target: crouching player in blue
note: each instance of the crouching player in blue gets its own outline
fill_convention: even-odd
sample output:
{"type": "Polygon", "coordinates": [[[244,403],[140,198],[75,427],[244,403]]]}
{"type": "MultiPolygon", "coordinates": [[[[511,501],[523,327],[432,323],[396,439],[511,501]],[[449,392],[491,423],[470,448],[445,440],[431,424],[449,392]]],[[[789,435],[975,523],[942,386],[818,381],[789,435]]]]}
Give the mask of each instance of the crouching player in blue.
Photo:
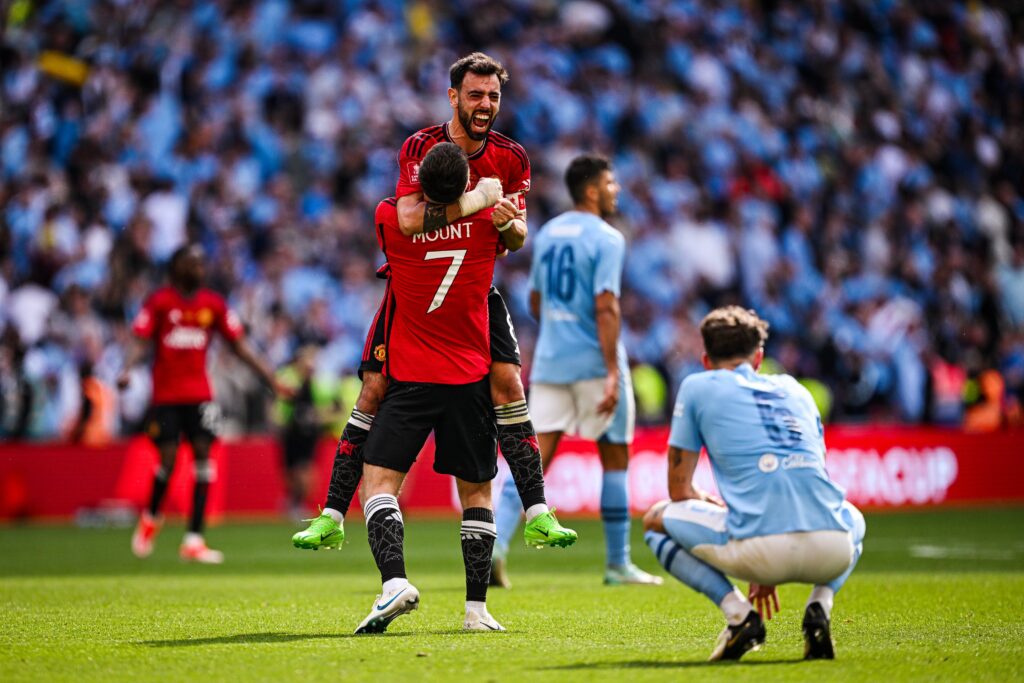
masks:
{"type": "Polygon", "coordinates": [[[645,539],[663,567],[679,580],[714,601],[728,620],[709,659],[735,660],[764,643],[766,633],[760,612],[778,611],[777,585],[790,582],[814,584],[804,614],[805,659],[835,658],[829,627],[834,596],[850,575],[862,551],[865,523],[862,514],[844,498],[844,490],[829,479],[824,466],[825,449],[820,415],[809,393],[789,375],[758,376],[768,325],[752,311],[733,306],[712,310],[700,324],[705,349],[702,360],[706,371],[687,377],[680,388],[674,411],[669,445],[669,500],[655,504],[644,517],[645,539]],[[705,446],[723,501],[694,487],[693,475],[701,448],[705,446]],[[731,584],[727,575],[751,582],[748,599],[731,584]]]}

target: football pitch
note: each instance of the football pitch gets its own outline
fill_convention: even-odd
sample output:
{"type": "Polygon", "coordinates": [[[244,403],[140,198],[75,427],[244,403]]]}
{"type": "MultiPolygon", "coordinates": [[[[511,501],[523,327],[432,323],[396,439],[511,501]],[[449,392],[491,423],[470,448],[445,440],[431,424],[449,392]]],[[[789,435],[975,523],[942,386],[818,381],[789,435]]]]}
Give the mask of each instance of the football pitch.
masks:
{"type": "MultiPolygon", "coordinates": [[[[837,599],[832,621],[837,660],[803,663],[800,624],[807,587],[782,587],[782,612],[768,624],[768,644],[736,664],[704,663],[724,622],[710,603],[669,577],[663,587],[603,587],[602,582],[603,541],[599,522],[573,520],[582,540],[570,550],[515,548],[510,557],[511,590],[491,589],[489,608],[508,633],[462,633],[463,588],[458,519],[407,522],[407,569],[421,596],[420,610],[395,621],[384,636],[352,636],[352,631],[368,610],[380,584],[359,520],[350,522],[345,550],[312,552],[292,549],[289,525],[230,524],[209,531],[210,545],[224,550],[228,561],[221,567],[182,565],[175,557],[181,524],[166,527],[153,557],[139,562],[128,552],[130,530],[99,530],[54,526],[0,527],[0,681],[243,680],[431,681],[718,680],[902,680],[997,681],[1024,680],[1024,509],[869,514],[865,552],[858,569],[837,599]]],[[[634,521],[633,557],[643,568],[662,573],[643,544],[634,521]]]]}

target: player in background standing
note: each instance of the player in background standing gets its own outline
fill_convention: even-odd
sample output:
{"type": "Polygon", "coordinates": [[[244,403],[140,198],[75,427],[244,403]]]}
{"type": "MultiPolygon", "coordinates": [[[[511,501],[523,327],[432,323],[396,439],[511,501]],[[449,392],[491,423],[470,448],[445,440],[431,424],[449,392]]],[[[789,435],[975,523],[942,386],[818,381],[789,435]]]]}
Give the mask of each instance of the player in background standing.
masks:
{"type": "Polygon", "coordinates": [[[216,434],[219,413],[206,372],[207,349],[215,331],[224,338],[238,357],[249,366],[280,395],[291,396],[291,390],[277,383],[271,370],[253,351],[245,340],[241,322],[219,294],[202,287],[205,271],[203,249],[196,245],[186,245],[177,250],[169,261],[169,284],[151,294],[133,321],[132,329],[137,341],[129,348],[118,386],[121,390],[129,385],[129,372],[146,354],[146,345],[139,342],[152,340],[155,348],[153,367],[153,397],[146,425],[147,434],[159,451],[160,463],[155,471],[149,507],[143,511],[132,538],[131,547],[137,558],[151,555],[162,521],[159,512],[174,466],[181,436],[185,436],[191,444],[194,455],[194,483],[192,512],[180,552],[183,560],[214,564],[223,562],[223,553],[208,548],[203,537],[207,496],[215,472],[209,460],[209,451],[216,434]]]}
{"type": "MultiPolygon", "coordinates": [[[[634,427],[635,408],[627,358],[620,339],[619,295],[626,243],[620,232],[603,220],[615,212],[619,187],[609,163],[604,157],[585,155],[573,159],[566,172],[566,183],[576,208],[549,221],[538,234],[532,264],[530,306],[541,325],[531,375],[531,402],[544,466],[552,460],[562,435],[568,431],[596,441],[603,468],[601,507],[607,553],[606,584],[660,584],[662,580],[634,566],[630,558],[627,468],[634,427]]],[[[504,488],[498,510],[498,537],[492,581],[496,585],[509,585],[505,559],[510,539],[520,519],[516,488],[510,484],[504,488]]]]}
{"type": "MultiPolygon", "coordinates": [[[[491,365],[488,296],[500,236],[487,211],[462,219],[429,234],[409,234],[399,226],[395,200],[381,201],[377,210],[378,240],[391,265],[394,306],[385,329],[388,352],[383,371],[390,381],[365,446],[362,498],[370,547],[381,574],[382,588],[368,616],[359,625],[355,633],[382,633],[394,618],[417,608],[419,593],[406,576],[404,560],[404,525],[397,498],[402,482],[432,429],[435,434],[435,471],[454,476],[463,510],[461,538],[466,580],[465,629],[495,631],[505,630],[487,612],[486,600],[495,530],[491,499],[491,481],[497,472],[496,431],[488,377],[491,365]]],[[[456,144],[440,143],[424,156],[420,172],[425,195],[443,202],[455,201],[467,185],[469,169],[465,154],[456,144]]]]}
{"type": "MultiPolygon", "coordinates": [[[[503,244],[513,252],[522,246],[527,236],[525,195],[530,189],[530,163],[523,147],[491,129],[500,107],[501,87],[509,78],[501,64],[483,53],[472,53],[451,66],[448,96],[454,114],[449,122],[422,129],[405,140],[399,156],[400,176],[396,190],[398,221],[404,235],[426,234],[493,205],[492,222],[500,229],[503,244]],[[468,155],[471,189],[452,202],[432,202],[425,199],[419,177],[420,164],[431,148],[442,141],[455,143],[468,155]]],[[[519,349],[508,311],[498,291],[492,287],[488,297],[491,331],[491,394],[498,426],[498,439],[527,515],[526,542],[535,546],[569,546],[577,540],[576,532],[561,526],[546,504],[542,465],[520,375],[519,349]]],[[[340,547],[344,539],[343,520],[362,476],[362,450],[388,384],[381,373],[388,351],[383,335],[391,298],[390,285],[368,335],[359,372],[363,383],[356,406],[339,442],[324,510],[308,527],[292,536],[295,547],[310,549],[340,547]]]]}
{"type": "Polygon", "coordinates": [[[811,394],[789,375],[757,375],[763,357],[768,325],[754,311],[732,306],[711,311],[700,324],[705,350],[702,360],[705,371],[687,377],[679,389],[669,441],[669,500],[655,504],[644,517],[645,540],[667,572],[719,605],[727,621],[710,659],[734,660],[764,643],[766,632],[759,612],[779,610],[775,585],[792,582],[814,584],[804,614],[805,659],[835,658],[829,625],[834,596],[851,574],[861,554],[866,527],[862,514],[844,498],[844,490],[830,480],[825,470],[825,448],[821,418],[811,394]],[[701,448],[705,446],[723,502],[693,486],[693,477],[701,448]],[[751,582],[749,593],[754,605],[728,581],[727,574],[751,582]]]}

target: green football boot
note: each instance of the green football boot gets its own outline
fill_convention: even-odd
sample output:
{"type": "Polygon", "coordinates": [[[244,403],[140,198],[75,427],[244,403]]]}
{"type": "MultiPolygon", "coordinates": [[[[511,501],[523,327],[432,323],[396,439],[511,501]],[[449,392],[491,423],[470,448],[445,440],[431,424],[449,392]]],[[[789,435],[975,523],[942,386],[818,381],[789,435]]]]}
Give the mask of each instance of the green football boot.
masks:
{"type": "Polygon", "coordinates": [[[554,514],[555,510],[553,509],[535,517],[525,525],[524,538],[526,545],[538,548],[546,546],[557,547],[567,547],[573,545],[578,539],[577,531],[561,526],[554,514]]]}
{"type": "Polygon", "coordinates": [[[316,550],[321,548],[330,549],[341,549],[345,536],[342,524],[336,523],[328,513],[322,513],[317,517],[307,521],[312,522],[307,529],[295,533],[292,538],[293,544],[296,548],[316,550]]]}

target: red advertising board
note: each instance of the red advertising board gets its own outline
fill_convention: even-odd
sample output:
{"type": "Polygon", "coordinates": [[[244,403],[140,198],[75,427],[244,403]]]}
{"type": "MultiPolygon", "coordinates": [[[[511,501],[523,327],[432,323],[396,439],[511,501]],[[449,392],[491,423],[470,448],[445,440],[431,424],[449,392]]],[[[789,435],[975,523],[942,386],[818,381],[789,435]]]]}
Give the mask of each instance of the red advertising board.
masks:
{"type": "MultiPolygon", "coordinates": [[[[859,506],[878,508],[954,504],[1024,503],[1024,432],[1003,432],[981,435],[931,428],[841,426],[828,428],[827,466],[831,476],[846,488],[849,499],[859,506]]],[[[93,508],[117,501],[140,507],[147,498],[157,454],[145,438],[139,438],[100,450],[57,444],[0,444],[0,517],[67,517],[84,508],[93,508]]],[[[281,511],[284,487],[277,443],[271,438],[260,437],[219,443],[212,454],[219,475],[211,491],[210,510],[215,514],[273,514],[281,511]]],[[[567,514],[598,514],[602,471],[593,444],[566,438],[546,476],[549,502],[567,514]]],[[[639,512],[666,495],[666,428],[638,429],[630,465],[631,507],[639,512]]],[[[444,512],[458,508],[451,479],[432,472],[432,446],[429,442],[403,488],[402,504],[408,510],[444,512]]],[[[173,514],[186,511],[190,500],[191,464],[188,449],[182,448],[167,500],[167,511],[173,514]]],[[[333,443],[321,442],[316,462],[321,485],[325,488],[333,455],[333,443]]],[[[714,481],[706,459],[702,459],[696,475],[699,485],[714,491],[714,481]]]]}

